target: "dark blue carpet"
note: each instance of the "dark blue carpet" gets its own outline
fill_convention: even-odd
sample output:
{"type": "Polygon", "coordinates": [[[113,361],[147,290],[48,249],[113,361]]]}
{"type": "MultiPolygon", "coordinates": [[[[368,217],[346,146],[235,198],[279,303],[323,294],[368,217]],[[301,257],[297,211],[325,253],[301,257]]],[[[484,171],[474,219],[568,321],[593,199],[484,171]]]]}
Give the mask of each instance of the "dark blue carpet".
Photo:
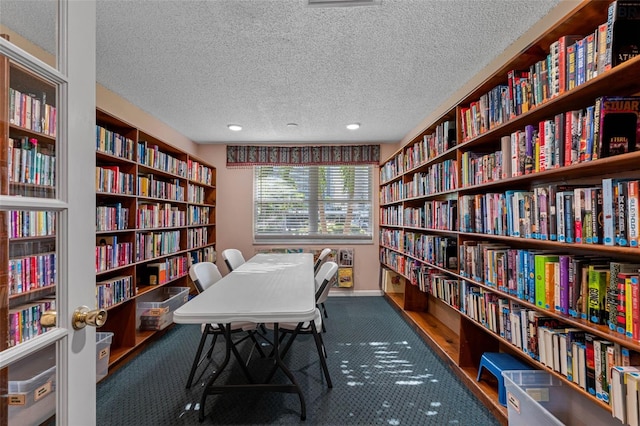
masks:
{"type": "MultiPolygon", "coordinates": [[[[328,390],[324,381],[312,336],[299,336],[285,360],[304,392],[307,406],[307,421],[300,421],[300,405],[297,395],[265,392],[248,392],[209,396],[206,405],[206,418],[203,424],[214,425],[306,424],[317,425],[499,425],[497,421],[382,297],[331,297],[326,304],[329,316],[326,320],[327,333],[323,335],[328,354],[328,364],[334,387],[328,390]]],[[[185,389],[186,380],[200,336],[200,325],[175,325],[163,337],[148,347],[138,356],[97,385],[97,425],[147,426],[174,425],[199,425],[197,407],[200,399],[202,382],[215,368],[215,364],[210,367],[204,377],[189,390],[185,389]]],[[[245,382],[236,367],[221,376],[220,381],[245,382]]],[[[258,376],[265,367],[263,360],[251,358],[250,370],[258,376]]],[[[213,360],[221,361],[224,345],[219,338],[213,360]]],[[[284,375],[276,375],[273,380],[286,382],[284,375]]],[[[243,344],[244,354],[248,353],[250,345],[243,344]]]]}

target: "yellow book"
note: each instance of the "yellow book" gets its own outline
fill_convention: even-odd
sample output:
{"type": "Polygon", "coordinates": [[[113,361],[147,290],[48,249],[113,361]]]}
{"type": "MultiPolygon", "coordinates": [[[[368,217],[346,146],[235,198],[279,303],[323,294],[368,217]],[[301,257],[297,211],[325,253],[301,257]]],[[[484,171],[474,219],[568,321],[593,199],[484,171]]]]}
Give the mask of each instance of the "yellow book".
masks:
{"type": "Polygon", "coordinates": [[[338,273],[338,287],[343,287],[347,288],[349,287],[353,287],[353,268],[339,268],[338,273]]]}

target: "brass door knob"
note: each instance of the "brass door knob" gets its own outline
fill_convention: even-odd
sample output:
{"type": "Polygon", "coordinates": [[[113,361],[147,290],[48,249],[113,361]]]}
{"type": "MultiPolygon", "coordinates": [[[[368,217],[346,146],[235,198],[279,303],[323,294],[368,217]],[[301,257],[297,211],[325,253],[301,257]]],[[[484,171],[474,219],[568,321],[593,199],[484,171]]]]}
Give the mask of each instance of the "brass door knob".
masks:
{"type": "Polygon", "coordinates": [[[43,313],[40,318],[40,322],[41,326],[46,328],[51,327],[55,327],[56,325],[57,313],[58,312],[49,310],[43,313]]]}
{"type": "Polygon", "coordinates": [[[87,325],[99,328],[99,327],[103,326],[106,321],[107,317],[107,311],[103,309],[99,309],[91,310],[86,306],[81,306],[75,310],[73,316],[72,320],[72,324],[74,329],[79,330],[83,328],[87,325]]]}

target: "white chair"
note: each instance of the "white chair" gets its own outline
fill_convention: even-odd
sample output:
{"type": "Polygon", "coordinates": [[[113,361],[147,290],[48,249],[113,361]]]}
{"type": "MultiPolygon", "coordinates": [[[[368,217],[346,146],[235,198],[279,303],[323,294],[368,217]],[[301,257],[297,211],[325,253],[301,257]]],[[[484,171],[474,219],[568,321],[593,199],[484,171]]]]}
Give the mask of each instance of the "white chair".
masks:
{"type": "MultiPolygon", "coordinates": [[[[313,320],[302,323],[278,323],[278,329],[281,334],[279,341],[283,341],[286,335],[290,335],[280,355],[283,359],[291,346],[295,337],[299,334],[312,334],[314,338],[322,369],[329,388],[332,388],[332,383],[326,362],[327,355],[321,335],[319,330],[324,330],[322,322],[322,315],[319,308],[316,307],[313,320]]],[[[316,286],[316,303],[324,293],[328,292],[329,284],[333,280],[337,273],[338,267],[336,263],[331,261],[323,264],[315,278],[316,286]]],[[[267,328],[273,329],[274,324],[267,324],[267,328]]]]}
{"type": "Polygon", "coordinates": [[[244,263],[245,263],[245,259],[241,251],[237,249],[226,249],[222,251],[222,256],[230,272],[237,268],[244,263]]]}
{"type": "MultiPolygon", "coordinates": [[[[338,267],[336,262],[330,261],[322,264],[315,276],[316,292],[318,292],[322,287],[322,289],[321,293],[316,295],[316,305],[322,309],[325,318],[329,318],[328,317],[326,309],[324,302],[327,300],[331,285],[336,273],[332,274],[330,281],[323,287],[323,280],[327,277],[329,272],[334,270],[337,272],[338,267]]],[[[323,321],[322,326],[322,330],[326,331],[323,321]]]]}
{"type": "Polygon", "coordinates": [[[324,248],[319,255],[314,265],[314,274],[316,274],[323,263],[332,250],[329,248],[324,248]]]}
{"type": "MultiPolygon", "coordinates": [[[[326,264],[324,261],[327,257],[331,250],[330,248],[323,249],[316,262],[314,266],[314,273],[317,276],[321,267],[326,264]]],[[[322,299],[322,300],[317,303],[322,309],[325,318],[328,318],[326,307],[324,303],[328,297],[328,293],[329,289],[327,289],[326,295],[322,299]]],[[[317,289],[320,285],[316,282],[317,289]]]]}
{"type": "MultiPolygon", "coordinates": [[[[210,364],[214,347],[218,336],[223,335],[224,331],[218,324],[202,324],[202,334],[198,348],[194,358],[191,370],[186,385],[187,389],[191,387],[196,371],[205,359],[208,359],[210,364]],[[211,344],[205,356],[201,356],[204,347],[209,336],[214,336],[211,344]]],[[[216,265],[210,262],[201,262],[191,265],[189,275],[194,283],[199,294],[220,280],[222,276],[216,265]]],[[[245,332],[248,334],[241,339],[233,343],[234,346],[248,338],[252,340],[260,355],[264,357],[265,355],[255,337],[256,324],[249,322],[230,323],[230,330],[232,333],[237,332],[245,332]]],[[[205,372],[204,368],[199,377],[205,372]]]]}

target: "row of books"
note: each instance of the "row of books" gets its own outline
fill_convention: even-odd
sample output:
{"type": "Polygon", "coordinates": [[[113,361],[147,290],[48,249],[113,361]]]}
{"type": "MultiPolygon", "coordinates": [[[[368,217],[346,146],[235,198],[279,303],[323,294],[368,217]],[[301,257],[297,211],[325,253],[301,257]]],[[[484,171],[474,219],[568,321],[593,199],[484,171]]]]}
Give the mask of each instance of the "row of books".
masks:
{"type": "Polygon", "coordinates": [[[461,187],[467,187],[482,184],[488,182],[497,181],[502,178],[504,171],[503,163],[507,158],[502,151],[498,151],[489,153],[480,153],[469,151],[462,153],[461,162],[461,187]]]}
{"type": "Polygon", "coordinates": [[[126,207],[123,207],[121,203],[115,203],[113,204],[100,206],[96,206],[96,231],[100,232],[103,231],[107,231],[124,230],[129,228],[129,221],[130,209],[126,207]]]}
{"type": "Polygon", "coordinates": [[[415,258],[446,269],[457,269],[457,239],[451,237],[437,236],[403,231],[387,230],[391,232],[397,233],[400,240],[400,247],[397,249],[405,254],[415,258]]]}
{"type": "Polygon", "coordinates": [[[144,229],[170,227],[181,227],[186,225],[187,221],[187,216],[186,211],[181,210],[176,206],[169,203],[139,203],[137,208],[136,221],[136,227],[139,229],[144,229]]]}
{"type": "Polygon", "coordinates": [[[640,148],[640,97],[607,96],[597,98],[595,105],[586,108],[558,114],[553,118],[541,121],[536,125],[526,125],[524,130],[519,130],[501,138],[501,149],[495,152],[485,153],[464,152],[462,158],[462,183],[463,187],[562,167],[620,154],[636,151],[640,148]]]}
{"type": "Polygon", "coordinates": [[[9,238],[15,239],[20,238],[39,237],[56,236],[56,213],[51,211],[23,211],[13,210],[8,212],[9,230],[9,238]]]}
{"type": "Polygon", "coordinates": [[[409,259],[405,256],[393,250],[389,249],[385,247],[380,247],[380,252],[379,259],[382,264],[386,265],[401,275],[405,275],[406,271],[410,271],[413,269],[411,267],[407,268],[407,263],[411,264],[411,259],[409,259]]]}
{"type": "Polygon", "coordinates": [[[395,181],[381,187],[379,194],[380,204],[386,204],[400,201],[407,198],[406,193],[407,188],[402,181],[395,181]]]}
{"type": "Polygon", "coordinates": [[[405,172],[404,164],[405,166],[405,157],[403,152],[400,152],[392,158],[386,162],[381,166],[379,171],[380,175],[380,183],[383,184],[394,179],[400,175],[405,172]]]}
{"type": "Polygon", "coordinates": [[[165,152],[161,151],[159,145],[151,145],[144,141],[139,141],[137,146],[138,160],[140,164],[169,173],[185,178],[187,177],[187,161],[179,159],[165,152]]]}
{"type": "Polygon", "coordinates": [[[135,161],[135,156],[134,142],[132,139],[99,125],[96,125],[96,150],[99,152],[105,153],[132,161],[135,161]]]}
{"type": "Polygon", "coordinates": [[[134,195],[134,184],[135,180],[133,174],[128,173],[121,171],[119,166],[96,166],[95,184],[96,192],[100,192],[116,194],[130,195],[134,195]]]}
{"type": "Polygon", "coordinates": [[[125,241],[120,243],[118,240],[118,236],[114,235],[112,236],[97,236],[96,241],[95,256],[96,272],[103,272],[112,269],[128,265],[133,262],[133,249],[134,243],[125,241]]]}
{"type": "MultiPolygon", "coordinates": [[[[403,212],[402,219],[399,224],[410,227],[424,228],[446,230],[456,230],[458,225],[457,204],[457,200],[447,200],[441,201],[435,200],[425,201],[424,206],[416,207],[396,207],[396,209],[403,212]]],[[[385,210],[389,207],[384,207],[380,210],[385,210]]]]}
{"type": "Polygon", "coordinates": [[[57,273],[56,254],[53,252],[28,256],[11,258],[9,260],[9,294],[14,295],[44,288],[46,287],[55,286],[57,279],[57,273]]]}
{"type": "Polygon", "coordinates": [[[57,111],[55,107],[46,103],[46,93],[44,92],[39,96],[32,93],[23,93],[16,89],[9,87],[9,120],[11,124],[53,137],[56,137],[57,121],[57,111]]]}
{"type": "Polygon", "coordinates": [[[564,35],[550,45],[549,52],[545,58],[533,64],[527,69],[509,71],[506,77],[506,83],[498,85],[469,105],[461,110],[463,141],[475,137],[562,94],[586,82],[613,67],[637,55],[640,42],[637,20],[635,12],[637,5],[630,1],[619,0],[611,3],[607,20],[587,35],[564,35]]]}
{"type": "Polygon", "coordinates": [[[187,245],[188,249],[191,249],[201,247],[207,245],[209,240],[209,231],[207,227],[203,227],[201,228],[189,228],[187,231],[187,245]]]}
{"type": "Polygon", "coordinates": [[[532,191],[522,190],[510,190],[503,193],[490,193],[474,195],[465,195],[460,197],[461,231],[468,232],[584,244],[597,244],[638,247],[640,238],[638,225],[639,215],[638,204],[639,200],[640,182],[635,180],[604,178],[601,185],[586,186],[564,185],[550,185],[535,187],[532,191]]]}
{"type": "Polygon", "coordinates": [[[587,320],[596,324],[608,325],[610,329],[635,340],[640,340],[640,313],[638,287],[640,264],[621,262],[605,258],[560,254],[535,250],[514,249],[500,244],[466,241],[459,247],[460,275],[490,286],[498,290],[534,304],[540,308],[566,315],[587,320]]]}
{"type": "Polygon", "coordinates": [[[40,142],[37,138],[24,137],[22,138],[9,138],[8,143],[8,181],[12,183],[29,184],[47,186],[54,186],[56,182],[56,159],[55,154],[51,146],[40,142]]]}
{"type": "Polygon", "coordinates": [[[189,252],[188,262],[189,260],[188,266],[200,262],[210,262],[215,263],[217,259],[217,253],[214,246],[209,246],[194,250],[189,252]]]}
{"type": "Polygon", "coordinates": [[[132,161],[137,161],[141,164],[183,177],[187,178],[195,182],[209,185],[213,185],[213,169],[195,160],[189,159],[187,161],[181,160],[160,150],[160,147],[156,145],[149,146],[144,140],[137,143],[137,152],[135,148],[135,143],[132,139],[118,133],[110,130],[98,124],[96,127],[96,151],[105,153],[132,161]]]}
{"type": "Polygon", "coordinates": [[[146,175],[139,175],[137,180],[138,184],[138,195],[143,197],[160,198],[175,201],[185,201],[185,188],[181,186],[179,180],[175,179],[170,182],[159,180],[152,174],[146,175]]]}
{"type": "Polygon", "coordinates": [[[458,188],[458,162],[454,160],[447,160],[433,165],[425,172],[417,172],[413,174],[411,181],[405,183],[404,195],[408,198],[418,197],[440,192],[453,190],[458,188]]]}
{"type": "Polygon", "coordinates": [[[130,299],[135,296],[135,287],[132,275],[118,276],[96,282],[96,307],[99,309],[104,309],[115,305],[130,299]]]}
{"type": "Polygon", "coordinates": [[[48,330],[40,325],[40,318],[43,313],[50,310],[56,310],[55,297],[51,297],[38,300],[28,304],[22,305],[16,308],[9,309],[9,334],[8,347],[12,347],[31,339],[46,332],[48,330]]]}
{"type": "Polygon", "coordinates": [[[404,222],[404,208],[400,205],[392,205],[388,206],[384,206],[380,208],[380,213],[379,220],[381,226],[402,226],[404,222]]]}
{"type": "Polygon", "coordinates": [[[206,204],[206,195],[205,188],[200,186],[189,184],[187,190],[187,199],[189,203],[206,204]]]}
{"type": "Polygon", "coordinates": [[[188,159],[187,162],[188,178],[193,181],[207,185],[214,185],[213,176],[213,169],[200,163],[196,160],[188,159]]]}
{"type": "Polygon", "coordinates": [[[187,208],[187,217],[189,225],[205,225],[210,223],[210,213],[211,209],[210,207],[206,207],[189,205],[187,208]]]}
{"type": "Polygon", "coordinates": [[[145,270],[144,283],[148,285],[161,285],[178,278],[184,276],[188,273],[188,258],[185,256],[175,256],[163,260],[159,262],[149,263],[145,265],[145,270]]]}
{"type": "Polygon", "coordinates": [[[456,145],[456,130],[455,121],[445,121],[437,125],[433,133],[423,135],[422,140],[406,148],[404,152],[404,170],[411,170],[440,155],[456,145]]]}
{"type": "Polygon", "coordinates": [[[162,232],[158,232],[138,233],[136,236],[136,250],[135,257],[136,261],[142,261],[174,253],[180,251],[180,231],[164,231],[162,232]]]}
{"type": "Polygon", "coordinates": [[[441,272],[441,271],[423,265],[415,270],[416,284],[421,291],[430,294],[456,309],[460,310],[460,299],[459,280],[441,272]]]}

